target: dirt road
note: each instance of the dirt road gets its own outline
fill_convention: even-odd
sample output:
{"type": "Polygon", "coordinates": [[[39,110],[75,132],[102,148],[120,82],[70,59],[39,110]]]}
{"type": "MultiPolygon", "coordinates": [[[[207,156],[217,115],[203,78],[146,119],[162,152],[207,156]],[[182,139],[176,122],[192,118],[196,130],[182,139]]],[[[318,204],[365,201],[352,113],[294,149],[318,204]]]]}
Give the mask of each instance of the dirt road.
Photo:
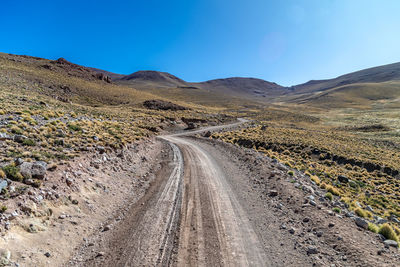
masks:
{"type": "MultiPolygon", "coordinates": [[[[168,265],[189,266],[268,266],[268,260],[244,209],[241,205],[226,179],[224,172],[220,168],[218,162],[206,151],[190,139],[185,138],[184,133],[160,137],[164,142],[170,152],[157,173],[154,181],[148,192],[139,205],[133,205],[122,223],[120,222],[104,248],[106,255],[94,255],[85,261],[81,262],[82,266],[92,265],[97,266],[108,266],[112,264],[118,266],[164,266],[168,265]]],[[[218,130],[223,128],[236,126],[245,121],[240,121],[231,125],[208,127],[200,131],[218,130]]],[[[190,134],[201,132],[196,130],[190,134]]]]}
{"type": "MultiPolygon", "coordinates": [[[[195,143],[180,136],[165,136],[164,139],[177,146],[183,154],[184,160],[184,176],[182,177],[184,185],[178,250],[177,249],[176,261],[178,266],[217,266],[221,265],[236,266],[268,266],[264,252],[244,210],[227,182],[224,174],[213,157],[195,143]]],[[[179,154],[179,151],[173,152],[179,154]]]]}
{"type": "MultiPolygon", "coordinates": [[[[143,197],[129,205],[121,216],[116,217],[109,231],[102,231],[85,241],[85,245],[78,250],[74,259],[69,262],[68,266],[328,266],[392,266],[398,256],[392,251],[381,252],[382,243],[375,241],[372,232],[360,231],[351,219],[333,214],[331,204],[318,198],[317,205],[309,205],[310,191],[314,199],[324,193],[316,187],[303,175],[290,176],[285,166],[258,153],[214,140],[190,137],[187,132],[159,137],[164,144],[159,156],[159,165],[153,172],[150,185],[143,197]],[[301,191],[293,180],[303,184],[301,191]]],[[[232,125],[211,127],[190,133],[234,127],[242,121],[232,125]]]]}

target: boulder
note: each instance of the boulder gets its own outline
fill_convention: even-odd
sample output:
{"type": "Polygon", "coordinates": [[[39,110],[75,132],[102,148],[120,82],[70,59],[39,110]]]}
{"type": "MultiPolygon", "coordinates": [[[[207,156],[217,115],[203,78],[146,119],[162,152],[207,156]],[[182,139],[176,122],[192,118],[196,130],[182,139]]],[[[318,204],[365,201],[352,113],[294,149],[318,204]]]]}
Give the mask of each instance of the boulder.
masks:
{"type": "Polygon", "coordinates": [[[25,179],[32,179],[30,178],[42,179],[45,177],[47,169],[47,163],[43,161],[38,161],[33,163],[29,162],[23,162],[20,166],[20,171],[22,175],[25,179]]]}
{"type": "Polygon", "coordinates": [[[32,169],[32,177],[38,179],[43,179],[45,177],[47,169],[47,163],[43,161],[38,161],[34,163],[33,162],[32,169]]]}
{"type": "Polygon", "coordinates": [[[33,163],[29,162],[24,162],[18,167],[20,168],[20,172],[25,179],[31,179],[32,177],[32,167],[33,163]]]}
{"type": "Polygon", "coordinates": [[[355,220],[355,222],[357,226],[362,228],[364,229],[368,229],[368,222],[365,220],[361,218],[357,217],[355,220]]]}
{"type": "Polygon", "coordinates": [[[384,241],[385,247],[389,247],[391,246],[396,248],[398,247],[398,243],[397,242],[393,240],[388,239],[384,241]]]}

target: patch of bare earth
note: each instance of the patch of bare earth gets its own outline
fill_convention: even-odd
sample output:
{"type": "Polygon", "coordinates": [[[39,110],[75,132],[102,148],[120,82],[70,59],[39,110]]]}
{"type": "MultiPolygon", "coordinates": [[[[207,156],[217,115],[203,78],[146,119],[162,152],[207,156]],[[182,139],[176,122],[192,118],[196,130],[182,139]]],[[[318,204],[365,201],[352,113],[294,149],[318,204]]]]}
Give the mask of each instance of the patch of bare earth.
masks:
{"type": "Polygon", "coordinates": [[[29,188],[28,192],[5,202],[8,208],[7,212],[15,214],[9,226],[10,230],[1,233],[0,247],[9,250],[11,254],[11,267],[17,263],[21,266],[59,266],[66,265],[76,249],[86,245],[90,236],[111,228],[116,216],[122,214],[128,205],[135,202],[143,196],[152,180],[151,171],[155,169],[160,161],[158,157],[162,144],[153,140],[148,140],[134,144],[119,152],[106,151],[101,154],[97,152],[87,153],[76,159],[58,167],[54,172],[49,172],[42,188],[29,188]]]}

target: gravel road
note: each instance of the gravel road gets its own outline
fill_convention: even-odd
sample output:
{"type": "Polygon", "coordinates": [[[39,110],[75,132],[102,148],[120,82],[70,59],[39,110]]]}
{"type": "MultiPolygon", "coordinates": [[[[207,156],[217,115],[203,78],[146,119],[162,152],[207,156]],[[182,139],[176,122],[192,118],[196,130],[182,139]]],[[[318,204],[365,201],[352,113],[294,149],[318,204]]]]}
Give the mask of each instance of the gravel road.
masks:
{"type": "MultiPolygon", "coordinates": [[[[246,121],[241,121],[230,125],[210,127],[191,132],[160,136],[163,147],[159,154],[158,167],[153,170],[150,186],[142,198],[128,206],[122,217],[117,219],[110,231],[100,233],[77,253],[81,260],[72,262],[72,266],[330,266],[392,266],[398,256],[395,252],[389,250],[383,253],[381,243],[375,240],[372,233],[360,230],[350,218],[343,218],[332,213],[331,208],[326,201],[315,206],[308,204],[309,191],[299,190],[293,182],[294,177],[287,175],[286,167],[253,151],[205,138],[192,137],[203,132],[223,130],[232,127],[236,127],[246,121]]],[[[304,188],[311,188],[309,180],[304,179],[304,188]]]]}

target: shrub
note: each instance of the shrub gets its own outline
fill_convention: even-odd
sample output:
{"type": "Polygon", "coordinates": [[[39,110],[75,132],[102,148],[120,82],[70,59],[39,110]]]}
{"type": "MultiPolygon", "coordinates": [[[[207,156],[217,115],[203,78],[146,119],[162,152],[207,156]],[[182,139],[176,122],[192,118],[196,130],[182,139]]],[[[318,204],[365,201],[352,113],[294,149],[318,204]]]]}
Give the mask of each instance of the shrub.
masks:
{"type": "Polygon", "coordinates": [[[23,141],[23,145],[28,146],[35,146],[36,144],[34,140],[30,139],[24,139],[23,141]]]}
{"type": "Polygon", "coordinates": [[[340,214],[341,213],[341,209],[338,207],[334,207],[332,210],[335,212],[340,214]]]}
{"type": "Polygon", "coordinates": [[[6,205],[5,207],[4,205],[0,207],[0,213],[3,213],[8,209],[6,205]]]}
{"type": "Polygon", "coordinates": [[[340,194],[340,192],[335,187],[331,186],[327,186],[327,188],[326,188],[328,192],[332,193],[334,195],[339,196],[340,194]]]}
{"type": "Polygon", "coordinates": [[[312,175],[311,178],[311,180],[315,182],[318,186],[321,182],[318,176],[312,175]]]}
{"type": "Polygon", "coordinates": [[[367,217],[367,215],[366,211],[360,208],[356,208],[354,211],[358,216],[363,218],[367,217]]]}
{"type": "Polygon", "coordinates": [[[399,240],[395,232],[391,226],[388,224],[386,223],[382,225],[379,230],[378,233],[382,235],[387,239],[393,240],[398,242],[399,240]]]}
{"type": "Polygon", "coordinates": [[[83,129],[78,125],[73,123],[69,123],[68,126],[68,128],[74,131],[80,131],[83,129]]]}
{"type": "Polygon", "coordinates": [[[5,173],[1,168],[0,170],[0,178],[4,179],[5,177],[6,179],[6,175],[5,173]]]}
{"type": "Polygon", "coordinates": [[[376,224],[370,223],[368,223],[368,230],[375,233],[378,233],[379,229],[379,228],[376,224]]]}
{"type": "Polygon", "coordinates": [[[8,165],[4,167],[3,166],[3,170],[8,178],[14,181],[17,181],[22,182],[23,178],[23,177],[19,171],[18,168],[12,165],[8,165]]]}
{"type": "Polygon", "coordinates": [[[289,173],[288,174],[291,176],[295,175],[293,174],[295,173],[291,170],[287,172],[289,173]]]}
{"type": "Polygon", "coordinates": [[[325,194],[325,197],[332,201],[333,200],[333,196],[332,193],[329,192],[325,194]]]}

